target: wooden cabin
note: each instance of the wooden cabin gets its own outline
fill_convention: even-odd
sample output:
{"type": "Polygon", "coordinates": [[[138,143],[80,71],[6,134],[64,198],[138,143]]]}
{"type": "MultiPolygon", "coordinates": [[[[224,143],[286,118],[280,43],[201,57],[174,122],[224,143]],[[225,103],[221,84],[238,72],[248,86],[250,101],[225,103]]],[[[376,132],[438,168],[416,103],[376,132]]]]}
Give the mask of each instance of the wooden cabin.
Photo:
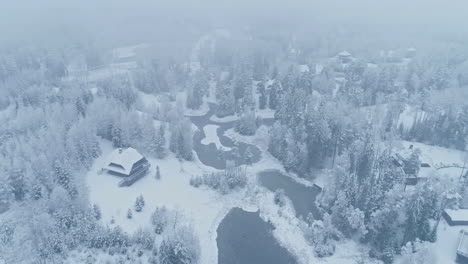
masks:
{"type": "Polygon", "coordinates": [[[133,148],[125,148],[127,149],[118,148],[111,153],[107,164],[105,168],[104,168],[109,174],[123,178],[119,184],[119,186],[129,186],[135,182],[139,179],[146,175],[149,169],[150,165],[146,158],[133,148]]]}

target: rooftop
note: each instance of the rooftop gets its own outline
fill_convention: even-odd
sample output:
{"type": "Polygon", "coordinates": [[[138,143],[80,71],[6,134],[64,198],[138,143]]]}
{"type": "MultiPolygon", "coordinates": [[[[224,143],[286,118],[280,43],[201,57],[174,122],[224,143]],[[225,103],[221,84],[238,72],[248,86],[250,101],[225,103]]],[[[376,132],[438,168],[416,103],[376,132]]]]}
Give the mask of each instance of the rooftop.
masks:
{"type": "Polygon", "coordinates": [[[130,174],[130,172],[134,164],[144,158],[138,151],[133,148],[129,147],[129,148],[124,149],[118,148],[120,149],[115,149],[109,156],[109,158],[107,164],[106,169],[114,171],[125,174],[130,174]],[[124,169],[113,166],[108,166],[112,163],[117,164],[117,165],[121,165],[124,169]]]}
{"type": "Polygon", "coordinates": [[[348,57],[352,55],[347,51],[343,51],[339,53],[338,56],[344,57],[348,57]]]}
{"type": "MultiPolygon", "coordinates": [[[[468,209],[457,209],[459,210],[446,209],[445,212],[451,219],[453,221],[468,221],[468,209]]],[[[468,246],[467,248],[467,253],[468,251],[468,246]]]]}

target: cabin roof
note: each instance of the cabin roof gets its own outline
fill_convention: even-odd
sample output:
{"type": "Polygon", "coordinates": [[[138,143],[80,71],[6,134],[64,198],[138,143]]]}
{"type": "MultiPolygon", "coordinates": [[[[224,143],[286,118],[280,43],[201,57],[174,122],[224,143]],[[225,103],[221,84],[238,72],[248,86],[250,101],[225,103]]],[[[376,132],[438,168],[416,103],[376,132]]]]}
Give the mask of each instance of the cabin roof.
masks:
{"type": "Polygon", "coordinates": [[[144,158],[138,151],[130,147],[125,149],[116,149],[110,154],[106,168],[106,169],[124,174],[129,175],[134,164],[144,158]],[[111,166],[111,163],[122,166],[121,167],[111,166]]]}
{"type": "Polygon", "coordinates": [[[462,230],[460,236],[459,244],[458,245],[457,249],[457,253],[465,257],[468,257],[468,233],[464,230],[462,230]]]}
{"type": "Polygon", "coordinates": [[[338,54],[338,56],[343,57],[348,57],[352,55],[347,51],[346,50],[341,52],[338,54]]]}
{"type": "MultiPolygon", "coordinates": [[[[468,209],[457,209],[459,210],[446,209],[445,212],[450,218],[453,221],[468,221],[468,209]]],[[[468,251],[468,246],[467,248],[467,253],[468,251]]]]}

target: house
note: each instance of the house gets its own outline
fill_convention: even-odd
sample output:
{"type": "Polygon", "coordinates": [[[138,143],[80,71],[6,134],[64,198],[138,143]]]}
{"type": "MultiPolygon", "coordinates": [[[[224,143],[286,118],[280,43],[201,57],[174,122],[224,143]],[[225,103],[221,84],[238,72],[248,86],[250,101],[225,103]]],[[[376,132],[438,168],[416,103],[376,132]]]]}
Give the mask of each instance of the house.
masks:
{"type": "Polygon", "coordinates": [[[109,174],[123,178],[120,182],[118,186],[129,186],[135,182],[139,179],[146,175],[149,169],[150,165],[146,158],[133,148],[130,147],[125,149],[119,148],[115,150],[110,154],[108,162],[105,168],[102,168],[109,174]]]}
{"type": "Polygon", "coordinates": [[[463,225],[468,225],[468,209],[459,209],[457,210],[447,209],[443,211],[443,216],[446,221],[450,226],[463,225]]]}
{"type": "Polygon", "coordinates": [[[428,158],[423,155],[420,156],[419,168],[414,168],[414,166],[406,166],[408,162],[410,162],[411,153],[413,152],[413,145],[410,145],[408,149],[392,155],[392,164],[397,167],[402,169],[406,176],[406,185],[416,185],[418,182],[426,180],[429,177],[434,174],[435,170],[429,163],[428,158]]]}
{"type": "Polygon", "coordinates": [[[347,51],[343,51],[341,52],[336,56],[339,61],[344,64],[351,62],[353,59],[352,55],[347,51]]]}
{"type": "Polygon", "coordinates": [[[416,55],[416,49],[412,47],[410,48],[408,48],[405,55],[406,58],[414,58],[416,55]]]}
{"type": "Polygon", "coordinates": [[[460,263],[468,263],[468,234],[465,230],[461,230],[460,232],[460,236],[459,241],[457,248],[457,262],[460,263]]]}

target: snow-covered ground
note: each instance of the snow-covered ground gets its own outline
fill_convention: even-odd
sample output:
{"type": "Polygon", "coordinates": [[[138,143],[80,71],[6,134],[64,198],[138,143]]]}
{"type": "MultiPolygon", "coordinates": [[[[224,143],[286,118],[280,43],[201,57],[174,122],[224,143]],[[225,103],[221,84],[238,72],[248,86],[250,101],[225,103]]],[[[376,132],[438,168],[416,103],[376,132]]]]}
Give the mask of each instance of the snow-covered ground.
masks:
{"type": "Polygon", "coordinates": [[[218,125],[214,125],[210,124],[203,127],[203,130],[205,134],[205,139],[204,137],[201,141],[202,144],[206,145],[213,144],[211,143],[215,144],[217,149],[221,148],[227,151],[228,150],[230,150],[231,149],[222,145],[217,134],[217,130],[219,127],[218,125]]]}
{"type": "Polygon", "coordinates": [[[145,48],[149,47],[149,44],[141,43],[143,44],[140,44],[128,46],[116,48],[111,51],[112,56],[116,59],[123,59],[131,57],[133,57],[136,55],[136,51],[139,49],[145,48]]]}
{"type": "Polygon", "coordinates": [[[405,256],[400,256],[395,259],[395,264],[419,263],[430,264],[454,264],[458,263],[456,260],[456,252],[458,245],[460,237],[461,230],[466,229],[466,226],[449,226],[445,219],[441,219],[438,227],[437,234],[437,241],[434,243],[427,243],[423,249],[424,251],[405,256]],[[419,259],[419,262],[416,262],[416,259],[419,259]],[[425,262],[421,262],[422,259],[425,262]],[[419,254],[420,256],[416,256],[419,254]]]}
{"type": "Polygon", "coordinates": [[[227,116],[222,118],[220,118],[215,115],[214,115],[210,117],[210,120],[214,122],[223,123],[230,122],[238,120],[238,116],[236,115],[227,116]]]}
{"type": "Polygon", "coordinates": [[[428,163],[431,167],[436,168],[444,167],[446,164],[453,167],[449,167],[436,170],[441,175],[446,175],[451,177],[456,178],[460,176],[462,170],[460,167],[464,165],[464,160],[468,157],[466,152],[461,151],[437,146],[433,146],[421,143],[416,142],[404,141],[397,141],[396,143],[399,148],[404,151],[408,150],[411,144],[415,150],[417,148],[421,150],[421,161],[428,163]]]}
{"type": "Polygon", "coordinates": [[[179,210],[191,221],[199,238],[202,249],[201,263],[217,263],[216,230],[219,223],[232,206],[241,205],[237,202],[243,195],[243,191],[232,193],[224,196],[205,188],[195,188],[189,185],[190,178],[194,175],[199,175],[205,172],[214,171],[196,160],[192,162],[181,162],[172,154],[161,160],[153,159],[147,157],[151,165],[150,171],[147,176],[141,179],[129,187],[118,187],[119,178],[104,173],[100,174],[100,169],[104,167],[108,156],[113,149],[110,143],[103,141],[101,145],[103,153],[94,163],[87,175],[87,184],[89,188],[89,197],[91,202],[96,204],[101,208],[103,225],[111,225],[111,219],[125,231],[132,233],[141,228],[150,227],[150,217],[156,206],[164,206],[179,210]],[[134,211],[132,220],[127,218],[127,209],[134,209],[135,199],[142,194],[146,203],[143,211],[138,213],[134,211]],[[154,179],[156,166],[160,166],[161,180],[154,179]]]}
{"type": "Polygon", "coordinates": [[[266,108],[267,109],[260,109],[256,110],[256,113],[255,113],[258,117],[265,118],[274,118],[275,110],[270,109],[266,108]]]}

